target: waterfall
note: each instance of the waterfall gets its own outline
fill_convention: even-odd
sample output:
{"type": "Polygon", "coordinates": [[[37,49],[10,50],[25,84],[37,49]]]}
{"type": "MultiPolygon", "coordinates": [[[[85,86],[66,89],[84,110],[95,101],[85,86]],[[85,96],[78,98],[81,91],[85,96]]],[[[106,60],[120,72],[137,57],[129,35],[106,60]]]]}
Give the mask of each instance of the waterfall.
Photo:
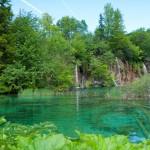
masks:
{"type": "Polygon", "coordinates": [[[85,75],[83,73],[82,78],[82,82],[81,87],[84,88],[85,82],[85,75]]]}
{"type": "Polygon", "coordinates": [[[116,72],[117,76],[118,80],[117,78],[118,84],[116,81],[114,82],[116,86],[121,86],[121,78],[120,67],[118,58],[116,56],[116,64],[117,62],[116,67],[116,72]]]}
{"type": "Polygon", "coordinates": [[[148,73],[147,69],[144,63],[143,64],[143,73],[146,74],[148,73]]]}
{"type": "Polygon", "coordinates": [[[75,68],[75,75],[76,89],[76,106],[77,114],[78,116],[79,108],[79,92],[78,87],[79,89],[79,84],[78,71],[78,67],[76,63],[75,68]]]}
{"type": "Polygon", "coordinates": [[[78,67],[76,63],[75,68],[75,76],[76,88],[80,87],[79,86],[78,71],[78,67]]]}
{"type": "Polygon", "coordinates": [[[85,67],[83,67],[82,74],[82,82],[81,87],[84,88],[85,86],[85,79],[86,81],[85,72],[85,67]]]}
{"type": "Polygon", "coordinates": [[[120,77],[120,67],[119,62],[117,56],[116,59],[116,63],[117,61],[116,68],[117,73],[120,77]]]}
{"type": "Polygon", "coordinates": [[[115,86],[119,86],[118,85],[114,79],[113,81],[115,86]]]}

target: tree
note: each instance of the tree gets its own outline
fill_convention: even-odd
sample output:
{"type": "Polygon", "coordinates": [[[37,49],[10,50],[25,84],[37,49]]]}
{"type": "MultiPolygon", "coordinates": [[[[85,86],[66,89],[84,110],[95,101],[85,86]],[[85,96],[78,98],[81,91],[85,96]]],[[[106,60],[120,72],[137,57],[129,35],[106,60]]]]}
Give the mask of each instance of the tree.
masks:
{"type": "Polygon", "coordinates": [[[104,7],[104,12],[103,16],[104,20],[104,27],[105,31],[104,29],[105,37],[108,38],[112,35],[113,27],[114,12],[114,10],[110,3],[107,3],[104,7]]]}
{"type": "Polygon", "coordinates": [[[41,46],[41,40],[39,37],[38,26],[37,21],[38,21],[36,17],[32,16],[32,14],[31,13],[27,13],[23,12],[25,13],[19,14],[19,15],[14,21],[12,25],[12,34],[15,41],[16,42],[15,51],[13,62],[5,68],[4,72],[1,78],[3,90],[1,91],[8,92],[16,92],[22,89],[29,88],[39,88],[43,87],[46,83],[44,79],[45,79],[45,73],[46,71],[45,66],[46,56],[45,52],[41,51],[42,47],[41,46]]]}
{"type": "Polygon", "coordinates": [[[107,41],[105,40],[101,40],[103,41],[97,42],[95,40],[94,51],[94,55],[96,56],[100,56],[104,54],[102,53],[106,53],[105,52],[110,50],[110,47],[107,41]]]}
{"type": "Polygon", "coordinates": [[[71,45],[73,49],[74,62],[73,62],[76,67],[79,66],[80,73],[82,74],[82,83],[81,87],[83,88],[85,83],[86,75],[86,67],[89,63],[87,62],[89,54],[86,50],[85,42],[82,38],[80,34],[76,34],[72,40],[71,41],[71,45]]]}
{"type": "Polygon", "coordinates": [[[41,19],[39,19],[39,23],[41,28],[40,30],[41,30],[42,37],[49,38],[54,34],[56,33],[54,32],[60,32],[60,31],[59,27],[54,24],[53,21],[52,17],[47,13],[45,13],[43,14],[41,19]]]}
{"type": "Polygon", "coordinates": [[[86,59],[86,49],[85,44],[81,38],[82,37],[78,34],[72,39],[71,44],[71,45],[73,49],[73,54],[75,58],[75,61],[80,65],[82,65],[86,59]]]}
{"type": "Polygon", "coordinates": [[[43,14],[43,15],[39,22],[40,24],[40,33],[42,40],[42,44],[41,42],[42,48],[40,49],[46,53],[44,60],[45,59],[47,63],[46,62],[44,66],[46,69],[46,75],[45,79],[48,84],[48,87],[57,90],[62,90],[67,88],[73,85],[72,67],[71,63],[73,56],[72,57],[71,47],[68,41],[63,37],[59,27],[53,23],[52,17],[49,14],[45,13],[47,14],[43,14]]]}
{"type": "Polygon", "coordinates": [[[48,62],[46,65],[48,66],[48,70],[47,79],[48,82],[51,87],[57,90],[62,90],[68,88],[73,85],[74,80],[73,82],[72,67],[72,61],[74,60],[71,46],[70,45],[66,39],[59,33],[56,33],[56,34],[49,38],[47,42],[48,45],[46,46],[47,48],[47,52],[48,52],[47,56],[48,62]]]}
{"type": "Polygon", "coordinates": [[[119,9],[114,10],[114,9],[110,3],[109,3],[105,5],[103,14],[104,15],[100,14],[99,24],[99,28],[96,30],[95,35],[96,40],[97,38],[95,45],[97,47],[96,50],[96,54],[101,55],[107,51],[111,50],[111,51],[115,56],[120,58],[124,60],[134,61],[138,61],[141,60],[141,50],[131,42],[130,41],[124,33],[124,28],[122,15],[119,9]],[[101,39],[100,43],[99,40],[99,39],[101,39]],[[108,45],[107,47],[104,45],[108,45]],[[110,48],[107,48],[108,47],[110,48]]]}
{"type": "Polygon", "coordinates": [[[104,8],[104,12],[102,16],[102,14],[100,14],[99,19],[99,36],[100,40],[105,39],[107,39],[121,33],[124,33],[124,27],[123,22],[122,15],[119,9],[114,10],[114,9],[110,3],[107,3],[104,8]]]}
{"type": "Polygon", "coordinates": [[[113,85],[113,81],[111,75],[111,73],[110,73],[108,65],[102,61],[100,57],[95,57],[91,58],[90,68],[92,77],[95,81],[97,81],[100,85],[104,86],[108,86],[113,85]]]}
{"type": "Polygon", "coordinates": [[[102,14],[100,14],[99,19],[99,29],[98,27],[99,31],[99,40],[103,40],[105,38],[104,31],[104,19],[102,14]]]}
{"type": "Polygon", "coordinates": [[[124,28],[122,15],[119,9],[116,9],[114,12],[113,26],[112,31],[112,35],[114,36],[118,34],[122,34],[121,33],[123,34],[124,32],[124,28]]]}
{"type": "Polygon", "coordinates": [[[0,75],[2,72],[6,67],[8,63],[9,64],[11,63],[13,59],[14,47],[14,42],[11,35],[11,24],[13,13],[12,15],[10,0],[0,0],[0,75]]]}
{"type": "Polygon", "coordinates": [[[47,37],[48,39],[50,37],[52,33],[50,32],[52,32],[52,28],[53,20],[51,16],[47,13],[44,13],[42,16],[42,17],[39,22],[40,22],[42,29],[43,36],[47,37]]]}
{"type": "Polygon", "coordinates": [[[109,50],[109,51],[104,52],[102,56],[101,57],[102,62],[108,65],[109,66],[113,65],[114,63],[115,65],[115,57],[113,53],[109,50]]]}
{"type": "Polygon", "coordinates": [[[140,29],[139,29],[129,34],[129,39],[130,37],[131,42],[137,46],[139,46],[139,47],[143,52],[143,60],[147,62],[150,62],[150,41],[149,43],[150,39],[150,33],[148,29],[146,32],[146,30],[142,28],[140,29]]]}
{"type": "Polygon", "coordinates": [[[83,34],[87,32],[87,25],[85,21],[84,20],[80,21],[72,17],[71,18],[67,16],[65,17],[61,18],[63,19],[58,20],[57,25],[60,29],[63,35],[67,40],[71,40],[72,39],[74,35],[78,33],[79,34],[83,34]]]}
{"type": "Polygon", "coordinates": [[[136,61],[141,61],[142,57],[142,53],[141,49],[132,43],[127,36],[121,33],[122,34],[118,34],[113,37],[109,39],[109,44],[112,51],[115,55],[117,57],[125,61],[125,60],[129,61],[133,61],[132,62],[134,61],[138,62],[136,61]]]}

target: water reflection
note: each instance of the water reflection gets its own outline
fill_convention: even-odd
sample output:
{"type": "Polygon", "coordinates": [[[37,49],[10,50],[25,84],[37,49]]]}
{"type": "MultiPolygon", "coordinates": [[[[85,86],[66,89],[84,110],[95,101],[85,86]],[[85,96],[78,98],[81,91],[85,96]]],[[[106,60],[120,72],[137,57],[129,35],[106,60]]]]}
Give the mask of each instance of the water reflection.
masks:
{"type": "Polygon", "coordinates": [[[79,112],[79,92],[77,88],[76,90],[76,105],[77,115],[79,112]]]}

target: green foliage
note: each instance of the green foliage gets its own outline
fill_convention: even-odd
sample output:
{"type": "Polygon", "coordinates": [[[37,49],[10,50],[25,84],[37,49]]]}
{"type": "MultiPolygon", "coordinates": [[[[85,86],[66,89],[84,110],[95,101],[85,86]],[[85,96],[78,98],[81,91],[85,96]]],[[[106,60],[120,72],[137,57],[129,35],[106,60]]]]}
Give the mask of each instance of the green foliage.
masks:
{"type": "MultiPolygon", "coordinates": [[[[124,33],[124,27],[123,22],[122,15],[119,9],[114,10],[114,9],[110,3],[109,3],[105,5],[104,10],[104,15],[100,14],[99,27],[99,29],[98,27],[95,33],[97,39],[101,41],[103,41],[105,38],[105,42],[106,44],[106,40],[110,48],[109,48],[115,56],[120,58],[124,60],[133,61],[140,61],[142,58],[142,52],[140,48],[136,46],[128,39],[124,33]]],[[[99,46],[102,47],[104,46],[99,46]]],[[[100,45],[102,45],[101,43],[100,45]]]]}
{"type": "Polygon", "coordinates": [[[1,82],[0,87],[0,93],[16,92],[21,89],[26,87],[27,82],[25,81],[29,80],[28,85],[31,84],[32,86],[32,81],[31,81],[29,76],[28,75],[29,72],[27,72],[25,71],[25,67],[22,67],[24,66],[18,64],[18,66],[16,63],[15,65],[11,65],[7,66],[7,67],[4,71],[3,75],[0,78],[1,82]]]}
{"type": "Polygon", "coordinates": [[[53,94],[52,90],[46,89],[24,89],[26,90],[21,90],[18,94],[19,97],[31,97],[34,96],[32,97],[37,96],[52,96],[53,94]]]}
{"type": "MultiPolygon", "coordinates": [[[[107,41],[103,40],[101,41],[96,41],[94,44],[94,53],[93,51],[94,55],[99,56],[100,56],[104,53],[108,51],[110,51],[110,47],[107,41]]],[[[95,38],[96,38],[96,37],[95,36],[95,38]]]]}
{"type": "Polygon", "coordinates": [[[49,83],[50,87],[55,89],[56,90],[60,90],[65,89],[73,85],[74,84],[73,81],[72,69],[73,67],[71,63],[73,61],[74,61],[72,53],[72,49],[71,47],[65,39],[59,34],[48,39],[48,45],[49,47],[47,49],[47,57],[46,55],[48,61],[47,64],[44,65],[47,66],[47,82],[49,83]]]}
{"type": "Polygon", "coordinates": [[[43,17],[39,20],[39,22],[42,28],[42,36],[46,37],[47,38],[51,37],[52,36],[53,28],[53,24],[52,26],[53,21],[52,17],[47,13],[45,13],[41,16],[43,17]]]}
{"type": "Polygon", "coordinates": [[[121,99],[122,97],[122,91],[121,87],[112,87],[106,95],[106,98],[115,99],[121,99]]]}
{"type": "Polygon", "coordinates": [[[53,69],[55,70],[51,73],[50,72],[51,76],[48,80],[51,87],[56,90],[61,91],[64,89],[68,89],[68,88],[73,86],[74,85],[72,73],[71,75],[71,68],[70,68],[66,65],[59,63],[61,62],[61,58],[59,61],[53,63],[54,67],[53,69]]]}
{"type": "Polygon", "coordinates": [[[150,39],[150,33],[147,29],[147,32],[146,30],[142,28],[140,29],[139,29],[129,34],[129,37],[132,42],[133,42],[137,47],[138,45],[143,52],[143,54],[144,58],[143,56],[144,61],[146,61],[150,62],[150,41],[149,43],[150,39]]]}
{"type": "Polygon", "coordinates": [[[122,15],[119,9],[116,9],[114,12],[113,26],[112,35],[114,36],[121,33],[124,33],[124,28],[125,28],[123,24],[123,20],[122,15]]]}
{"type": "Polygon", "coordinates": [[[47,85],[46,86],[52,89],[59,91],[70,87],[73,86],[72,66],[71,62],[73,61],[72,47],[71,46],[67,40],[63,37],[58,26],[52,24],[52,17],[47,14],[44,14],[40,20],[40,24],[41,28],[40,32],[42,36],[42,44],[41,42],[42,48],[40,49],[45,52],[44,55],[44,63],[43,68],[45,71],[47,85]]]}
{"type": "Polygon", "coordinates": [[[0,125],[5,122],[6,122],[6,120],[3,115],[1,118],[0,116],[0,125]]]}
{"type": "Polygon", "coordinates": [[[102,14],[100,14],[99,19],[99,28],[96,29],[98,29],[97,32],[98,38],[99,40],[103,40],[105,38],[104,29],[105,31],[104,23],[104,19],[102,14]]]}
{"type": "Polygon", "coordinates": [[[49,149],[55,150],[68,149],[68,147],[71,142],[61,134],[56,134],[58,135],[50,134],[52,135],[42,136],[44,137],[39,137],[33,140],[35,141],[32,141],[32,139],[28,138],[29,139],[25,138],[21,138],[18,140],[20,140],[18,144],[18,148],[20,149],[29,150],[51,150],[49,149]]]}
{"type": "Polygon", "coordinates": [[[72,50],[73,50],[73,54],[75,58],[75,60],[80,66],[86,59],[86,49],[85,44],[81,38],[81,37],[78,33],[73,39],[71,42],[72,50]]]}
{"type": "Polygon", "coordinates": [[[6,68],[7,64],[11,63],[13,59],[14,47],[14,41],[11,34],[11,22],[13,14],[12,15],[10,0],[1,0],[0,3],[0,76],[4,68],[6,68]]]}
{"type": "Polygon", "coordinates": [[[11,92],[16,92],[22,89],[27,88],[32,88],[41,87],[41,85],[44,82],[40,83],[40,82],[44,77],[45,71],[43,68],[45,61],[44,57],[44,53],[41,51],[41,47],[36,24],[37,20],[37,18],[33,17],[31,13],[23,13],[14,20],[12,27],[13,35],[16,42],[16,48],[13,63],[7,66],[2,75],[0,78],[1,78],[0,88],[1,88],[0,92],[2,93],[11,92]]]}
{"type": "Polygon", "coordinates": [[[57,129],[55,125],[50,122],[48,122],[32,125],[34,126],[28,126],[16,124],[11,123],[6,121],[5,118],[1,117],[0,120],[1,123],[4,122],[7,122],[2,125],[0,127],[0,149],[9,150],[25,149],[27,145],[26,144],[30,141],[31,143],[34,139],[38,139],[40,137],[44,136],[46,134],[50,134],[55,131],[57,129]]]}
{"type": "Polygon", "coordinates": [[[109,66],[113,65],[114,63],[115,65],[115,58],[114,54],[110,51],[108,51],[104,53],[103,54],[101,57],[102,62],[108,65],[109,66]]]}
{"type": "Polygon", "coordinates": [[[63,35],[66,39],[71,40],[77,33],[81,35],[87,32],[87,25],[85,21],[84,20],[80,21],[75,19],[76,18],[71,17],[71,18],[68,16],[64,16],[66,17],[62,17],[62,19],[58,20],[57,25],[60,29],[63,35]]]}
{"type": "MultiPolygon", "coordinates": [[[[41,18],[37,18],[31,12],[20,11],[18,16],[12,21],[11,5],[9,0],[1,0],[0,3],[0,66],[0,93],[17,93],[26,89],[48,89],[60,91],[74,87],[76,85],[74,79],[75,73],[74,66],[78,65],[79,81],[79,85],[82,85],[83,88],[85,83],[89,86],[92,82],[96,80],[104,86],[113,85],[113,81],[110,69],[115,63],[115,57],[120,58],[122,62],[128,62],[135,64],[142,63],[143,60],[148,67],[149,61],[149,42],[150,32],[143,29],[138,30],[130,34],[129,36],[125,35],[122,15],[119,9],[115,10],[110,3],[107,3],[104,8],[104,13],[99,15],[99,25],[95,32],[93,33],[88,32],[88,26],[84,20],[79,21],[75,18],[67,16],[63,17],[54,24],[53,19],[48,13],[44,13],[41,18]]],[[[140,76],[140,65],[137,70],[140,76]]]]}
{"type": "Polygon", "coordinates": [[[90,65],[91,73],[93,76],[94,80],[100,81],[101,79],[102,81],[102,85],[108,86],[109,85],[113,84],[112,78],[110,72],[109,73],[109,68],[106,64],[102,62],[100,58],[92,58],[91,61],[90,65]]]}
{"type": "Polygon", "coordinates": [[[104,30],[105,38],[109,38],[112,34],[113,28],[114,12],[114,10],[111,4],[109,3],[107,3],[104,8],[104,12],[103,17],[104,15],[103,19],[104,17],[104,25],[105,29],[104,30]]]}
{"type": "Polygon", "coordinates": [[[106,39],[121,33],[124,33],[124,27],[123,22],[122,15],[119,9],[114,10],[114,9],[110,3],[107,3],[104,8],[104,11],[103,16],[101,13],[100,16],[99,25],[100,39],[104,39],[104,38],[106,39]]]}
{"type": "Polygon", "coordinates": [[[116,56],[119,58],[122,58],[120,59],[130,61],[132,62],[137,61],[135,62],[141,61],[142,57],[142,52],[140,48],[136,46],[123,34],[118,34],[113,37],[109,39],[109,43],[112,51],[115,55],[116,56]]]}
{"type": "MultiPolygon", "coordinates": [[[[146,150],[150,148],[150,140],[144,141],[138,144],[130,143],[127,137],[122,135],[118,135],[112,136],[105,138],[102,135],[98,134],[84,134],[77,131],[79,138],[75,139],[73,139],[69,137],[67,137],[62,134],[57,134],[53,132],[56,130],[56,127],[50,122],[41,123],[36,125],[30,126],[26,126],[22,125],[12,124],[8,122],[8,123],[3,124],[3,127],[1,124],[0,131],[0,149],[5,150],[47,150],[51,149],[56,150],[82,150],[80,149],[86,150],[88,149],[99,150],[128,150],[126,149],[134,150],[146,150]]],[[[0,118],[0,120],[4,120],[4,118],[0,118]]]]}
{"type": "Polygon", "coordinates": [[[90,80],[86,80],[85,87],[88,88],[92,85],[92,81],[90,80]]]}
{"type": "Polygon", "coordinates": [[[123,90],[125,97],[126,98],[145,98],[149,97],[150,93],[150,74],[145,74],[145,75],[140,78],[141,79],[136,79],[133,83],[124,87],[123,90]]]}

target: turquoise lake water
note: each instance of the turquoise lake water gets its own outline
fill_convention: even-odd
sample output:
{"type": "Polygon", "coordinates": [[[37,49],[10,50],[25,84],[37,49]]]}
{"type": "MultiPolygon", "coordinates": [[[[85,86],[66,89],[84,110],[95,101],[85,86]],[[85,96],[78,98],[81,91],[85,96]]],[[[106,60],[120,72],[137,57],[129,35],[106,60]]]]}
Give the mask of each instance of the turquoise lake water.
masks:
{"type": "Polygon", "coordinates": [[[123,134],[128,136],[131,142],[138,142],[146,138],[147,133],[150,133],[150,101],[134,101],[112,100],[105,100],[99,97],[90,97],[80,98],[77,96],[62,96],[40,97],[22,97],[11,96],[7,97],[1,96],[0,99],[0,116],[5,116],[6,120],[15,123],[31,125],[42,122],[47,121],[52,121],[58,128],[58,133],[63,133],[68,136],[73,137],[77,137],[75,130],[79,130],[80,132],[87,133],[99,133],[105,136],[105,137],[118,134],[123,134]],[[145,133],[143,129],[140,124],[142,124],[147,132],[145,133]]]}

